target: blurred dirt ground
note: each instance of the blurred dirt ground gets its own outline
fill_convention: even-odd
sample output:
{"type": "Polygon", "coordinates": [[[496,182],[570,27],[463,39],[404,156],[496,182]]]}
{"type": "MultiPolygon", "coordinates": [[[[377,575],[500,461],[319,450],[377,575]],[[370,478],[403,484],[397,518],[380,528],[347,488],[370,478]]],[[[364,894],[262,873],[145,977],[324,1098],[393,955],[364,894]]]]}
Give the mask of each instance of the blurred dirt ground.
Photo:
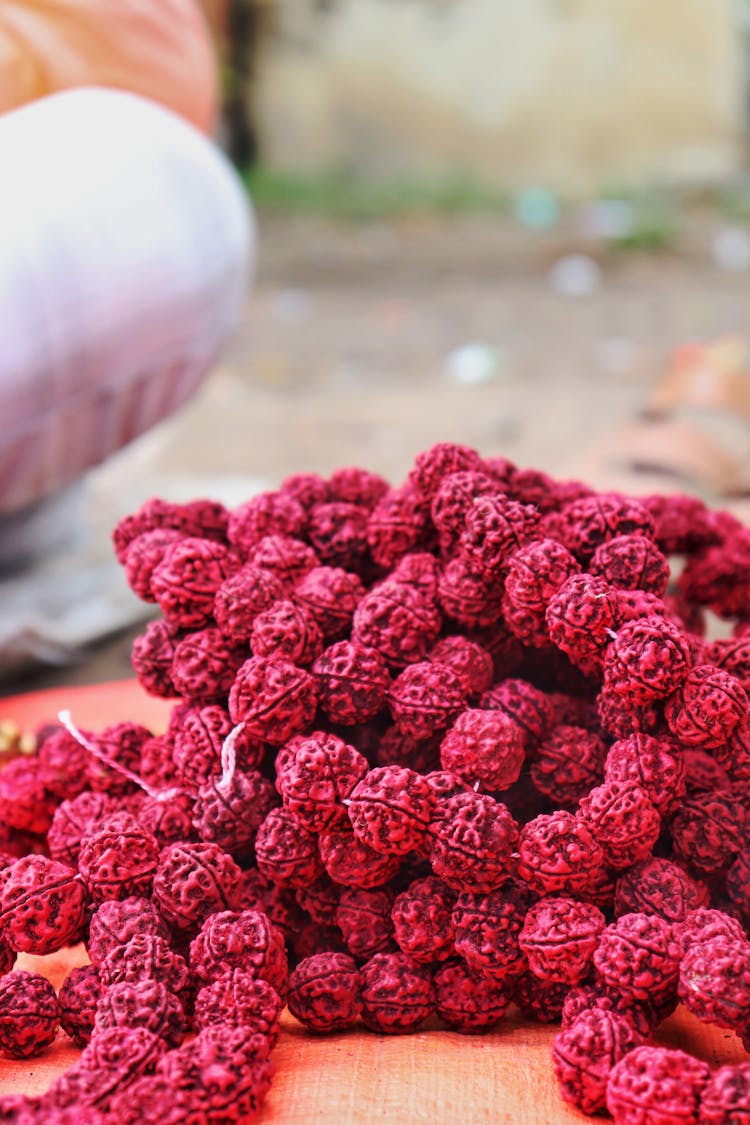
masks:
{"type": "MultiPolygon", "coordinates": [[[[96,535],[104,542],[116,518],[153,493],[180,499],[213,494],[232,504],[300,469],[326,473],[343,464],[361,464],[399,483],[417,452],[438,440],[454,440],[562,475],[584,475],[599,485],[633,478],[636,492],[644,483],[600,456],[609,434],[637,416],[676,345],[745,330],[748,324],[748,272],[722,269],[711,260],[710,247],[718,219],[699,217],[683,232],[679,249],[655,253],[586,248],[591,293],[566,297],[551,282],[549,270],[563,255],[581,253],[580,245],[566,232],[530,234],[511,219],[417,217],[362,225],[346,225],[316,217],[261,215],[257,276],[240,329],[222,362],[187,408],[94,473],[96,535]]],[[[98,646],[74,666],[43,671],[5,689],[20,690],[68,682],[93,682],[129,675],[130,633],[98,646]]],[[[750,449],[747,424],[738,437],[750,449]]],[[[705,481],[687,483],[705,493],[705,481]]]]}

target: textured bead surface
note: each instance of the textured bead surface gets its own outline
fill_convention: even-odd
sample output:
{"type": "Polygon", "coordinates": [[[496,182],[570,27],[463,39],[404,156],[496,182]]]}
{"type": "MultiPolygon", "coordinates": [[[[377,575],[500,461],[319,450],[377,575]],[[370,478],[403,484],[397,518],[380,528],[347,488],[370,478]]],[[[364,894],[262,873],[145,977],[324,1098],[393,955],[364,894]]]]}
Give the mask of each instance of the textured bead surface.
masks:
{"type": "Polygon", "coordinates": [[[355,961],[348,955],[341,953],[321,953],[301,961],[289,976],[288,1006],[291,1012],[306,1028],[320,1033],[344,1029],[355,1025],[363,1008],[360,996],[362,979],[355,961]]]}
{"type": "Polygon", "coordinates": [[[0,925],[4,937],[14,950],[37,954],[48,954],[78,941],[83,933],[87,895],[83,883],[72,868],[39,855],[31,855],[20,859],[4,870],[0,876],[0,925]]]}
{"type": "Polygon", "coordinates": [[[59,1025],[59,1004],[52,985],[38,973],[17,970],[7,974],[0,979],[0,1052],[13,1058],[28,1058],[39,1054],[53,1042],[59,1025]]]}
{"type": "Polygon", "coordinates": [[[435,1010],[435,994],[429,970],[404,953],[377,953],[361,967],[362,1020],[370,1030],[390,1034],[401,1034],[416,1030],[435,1010]]]}

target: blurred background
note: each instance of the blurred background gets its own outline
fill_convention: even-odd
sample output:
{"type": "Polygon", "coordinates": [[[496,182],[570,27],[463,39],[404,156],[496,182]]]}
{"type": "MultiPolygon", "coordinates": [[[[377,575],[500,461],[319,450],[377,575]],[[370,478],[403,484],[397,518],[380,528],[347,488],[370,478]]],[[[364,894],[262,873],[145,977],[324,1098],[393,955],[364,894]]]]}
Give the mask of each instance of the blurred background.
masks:
{"type": "MultiPolygon", "coordinates": [[[[438,440],[460,441],[528,466],[634,491],[684,489],[747,515],[750,489],[750,362],[745,348],[750,270],[750,3],[733,0],[454,0],[203,0],[201,20],[211,59],[202,84],[186,53],[197,26],[172,19],[171,31],[133,27],[132,34],[149,35],[153,51],[136,50],[124,71],[107,62],[102,36],[88,36],[92,83],[145,92],[203,127],[229,155],[252,198],[258,223],[255,277],[233,338],[190,402],[87,474],[85,527],[63,567],[109,565],[108,533],[116,519],[155,493],[180,501],[207,494],[233,505],[293,472],[360,464],[400,482],[417,452],[438,440]],[[159,58],[161,48],[176,64],[169,72],[159,58]]],[[[103,624],[67,644],[60,619],[47,635],[46,669],[34,672],[33,685],[128,675],[129,633],[102,643],[103,624]]],[[[0,93],[8,107],[45,92],[42,63],[12,72],[15,92],[3,84],[0,50],[0,93]]],[[[0,17],[38,9],[54,22],[62,5],[0,1],[0,17]]],[[[31,685],[28,663],[9,664],[8,691],[31,685]]],[[[136,609],[120,590],[118,629],[136,609]]],[[[23,49],[43,56],[46,45],[27,37],[23,49]]]]}

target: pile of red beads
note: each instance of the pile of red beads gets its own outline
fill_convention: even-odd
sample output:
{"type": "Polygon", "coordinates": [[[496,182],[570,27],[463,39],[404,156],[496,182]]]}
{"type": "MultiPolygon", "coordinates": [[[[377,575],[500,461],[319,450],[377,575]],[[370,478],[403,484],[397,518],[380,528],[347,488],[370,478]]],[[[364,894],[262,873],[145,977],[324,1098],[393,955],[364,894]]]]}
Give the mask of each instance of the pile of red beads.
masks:
{"type": "Polygon", "coordinates": [[[84,1049],[79,1062],[41,1097],[0,1102],[1,1119],[28,1125],[82,1111],[90,1122],[240,1122],[256,1111],[269,1089],[282,1005],[316,1034],[361,1025],[380,1033],[408,1033],[432,1018],[467,1034],[488,1031],[514,1003],[531,1019],[562,1022],[552,1059],[563,1097],[589,1114],[608,1109],[617,1122],[656,1125],[748,1121],[750,1063],[716,1070],[648,1040],[680,1000],[700,1019],[750,1041],[750,528],[690,497],[606,494],[446,442],[420,454],[400,488],[361,468],[297,475],[229,512],[215,502],[150,501],[114,529],[115,550],[134,591],[163,612],[134,644],[133,665],[146,691],[175,701],[167,731],[157,735],[132,722],[93,733],[65,725],[41,731],[37,756],[9,763],[0,778],[0,1051],[21,1058],[45,1049],[61,1026],[84,1049]],[[50,953],[83,938],[92,964],[73,971],[58,994],[37,974],[12,970],[16,952],[50,953]],[[706,640],[709,614],[726,622],[723,639],[706,640]]]}

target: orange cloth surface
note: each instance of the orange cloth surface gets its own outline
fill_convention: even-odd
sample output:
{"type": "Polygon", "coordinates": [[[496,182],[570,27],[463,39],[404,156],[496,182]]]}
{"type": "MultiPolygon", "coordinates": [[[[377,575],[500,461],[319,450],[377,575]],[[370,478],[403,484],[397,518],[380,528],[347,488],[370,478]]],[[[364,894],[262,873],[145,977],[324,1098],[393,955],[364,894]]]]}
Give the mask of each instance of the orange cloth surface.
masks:
{"type": "Polygon", "coordinates": [[[212,131],[218,108],[218,80],[214,48],[204,13],[194,0],[0,0],[0,113],[52,93],[80,86],[103,86],[127,90],[152,99],[172,109],[204,131],[212,131]]]}
{"type": "MultiPolygon", "coordinates": [[[[323,1038],[307,1032],[286,1012],[275,1057],[277,1072],[263,1112],[253,1119],[259,1125],[410,1125],[423,1122],[433,1125],[564,1125],[592,1120],[561,1101],[551,1067],[550,1050],[556,1028],[534,1024],[512,1014],[487,1036],[470,1037],[443,1030],[425,1031],[409,1036],[380,1036],[356,1030],[323,1038]]],[[[92,728],[126,718],[163,730],[170,704],[148,698],[134,681],[126,681],[83,688],[62,689],[0,699],[0,719],[12,718],[25,730],[54,717],[59,708],[69,708],[77,722],[92,728]]],[[[748,1060],[737,1037],[728,1031],[703,1026],[682,1007],[658,1029],[657,1042],[664,1046],[687,1050],[714,1066],[748,1060]]],[[[43,1092],[57,1075],[74,1063],[80,1054],[61,1032],[53,1046],[39,1058],[21,1062],[0,1059],[0,1094],[43,1092]]],[[[85,949],[81,946],[42,958],[22,955],[18,965],[45,973],[58,988],[69,968],[85,962],[85,949]]]]}

